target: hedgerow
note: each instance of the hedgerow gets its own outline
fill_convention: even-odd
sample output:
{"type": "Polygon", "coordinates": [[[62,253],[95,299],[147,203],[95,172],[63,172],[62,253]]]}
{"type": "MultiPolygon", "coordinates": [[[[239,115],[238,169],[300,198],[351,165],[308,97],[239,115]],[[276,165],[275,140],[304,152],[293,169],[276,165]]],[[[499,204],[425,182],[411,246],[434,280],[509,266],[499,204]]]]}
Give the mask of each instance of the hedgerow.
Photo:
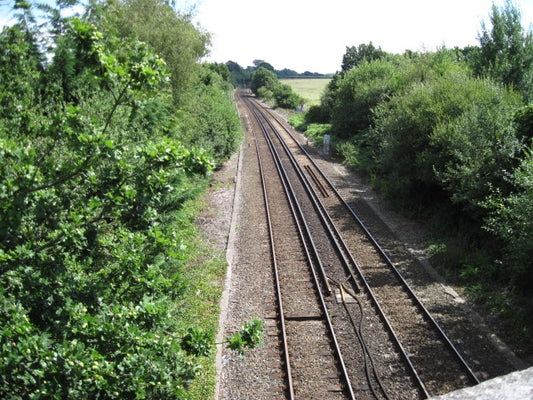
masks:
{"type": "MultiPolygon", "coordinates": [[[[81,18],[61,19],[62,29],[56,32],[54,55],[42,56],[32,26],[26,19],[0,33],[0,76],[7,84],[0,88],[0,326],[0,398],[7,399],[154,398],[183,399],[191,397],[188,389],[207,359],[212,359],[214,346],[214,317],[203,323],[211,328],[206,336],[183,342],[185,336],[196,329],[184,313],[193,283],[190,271],[190,250],[182,224],[192,224],[193,216],[183,213],[184,207],[205,189],[212,169],[230,155],[240,138],[240,131],[234,123],[218,126],[215,131],[200,131],[219,144],[213,148],[185,145],[176,114],[171,78],[165,60],[156,54],[149,44],[125,37],[117,47],[114,38],[104,38],[96,26],[81,18]]],[[[210,118],[236,121],[235,108],[209,108],[210,118]]],[[[228,97],[228,87],[217,81],[221,91],[206,92],[228,97]]],[[[216,295],[205,296],[216,316],[216,295]]]]}

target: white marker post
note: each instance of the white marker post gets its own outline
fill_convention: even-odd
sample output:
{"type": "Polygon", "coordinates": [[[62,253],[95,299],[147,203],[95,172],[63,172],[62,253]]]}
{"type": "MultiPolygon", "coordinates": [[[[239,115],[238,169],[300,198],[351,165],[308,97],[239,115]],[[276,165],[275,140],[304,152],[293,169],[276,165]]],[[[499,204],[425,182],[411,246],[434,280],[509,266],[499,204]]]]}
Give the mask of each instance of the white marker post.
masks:
{"type": "Polygon", "coordinates": [[[323,150],[324,154],[329,155],[330,149],[330,135],[326,134],[325,133],[323,140],[323,150]]]}

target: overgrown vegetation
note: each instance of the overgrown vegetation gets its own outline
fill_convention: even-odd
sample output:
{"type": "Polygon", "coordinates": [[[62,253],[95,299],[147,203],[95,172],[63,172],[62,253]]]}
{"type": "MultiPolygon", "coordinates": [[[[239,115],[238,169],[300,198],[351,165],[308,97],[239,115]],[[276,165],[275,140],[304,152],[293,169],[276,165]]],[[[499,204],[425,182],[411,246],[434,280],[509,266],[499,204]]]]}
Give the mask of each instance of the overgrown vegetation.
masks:
{"type": "Polygon", "coordinates": [[[289,85],[280,82],[274,72],[262,66],[258,68],[252,73],[250,87],[253,93],[258,97],[266,101],[270,101],[274,102],[275,106],[280,108],[293,109],[302,105],[304,101],[302,97],[295,93],[289,85]]]}
{"type": "MultiPolygon", "coordinates": [[[[209,37],[193,27],[188,16],[178,13],[167,2],[156,0],[101,1],[90,3],[85,17],[63,17],[63,8],[74,2],[59,2],[37,15],[29,3],[17,0],[12,8],[19,21],[0,32],[0,290],[0,397],[4,399],[157,398],[174,399],[207,398],[213,390],[214,378],[200,384],[194,378],[214,374],[201,370],[202,364],[212,368],[219,288],[214,282],[222,278],[225,264],[201,259],[194,232],[194,215],[190,209],[207,185],[211,171],[236,150],[241,138],[240,124],[231,100],[227,66],[198,63],[209,37]]],[[[227,343],[236,350],[258,344],[263,327],[256,323],[237,333],[227,343]]]]}
{"type": "Polygon", "coordinates": [[[531,288],[533,284],[533,194],[531,185],[533,174],[533,115],[531,101],[531,78],[533,74],[533,45],[531,32],[525,32],[520,24],[520,13],[510,1],[502,9],[493,5],[489,29],[483,23],[478,47],[447,49],[424,53],[407,52],[402,55],[388,54],[371,44],[347,48],[342,69],[330,82],[320,104],[310,108],[304,118],[295,117],[293,122],[319,142],[324,134],[330,134],[335,148],[346,163],[365,173],[371,183],[394,204],[410,214],[431,221],[436,236],[430,247],[435,261],[449,277],[465,287],[466,291],[503,319],[509,328],[506,333],[521,356],[533,352],[533,325],[529,316],[533,311],[531,288]]]}

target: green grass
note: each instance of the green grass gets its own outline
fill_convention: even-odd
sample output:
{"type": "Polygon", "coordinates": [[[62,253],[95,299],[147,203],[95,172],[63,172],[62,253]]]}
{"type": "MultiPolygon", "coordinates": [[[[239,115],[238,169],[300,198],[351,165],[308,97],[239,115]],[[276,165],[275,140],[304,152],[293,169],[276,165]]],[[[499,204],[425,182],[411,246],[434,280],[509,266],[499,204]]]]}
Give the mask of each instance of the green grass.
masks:
{"type": "MultiPolygon", "coordinates": [[[[196,326],[205,332],[211,332],[216,335],[220,310],[219,306],[227,264],[224,250],[214,249],[210,241],[205,239],[204,235],[199,231],[196,221],[197,216],[205,212],[206,204],[207,182],[198,182],[201,187],[201,194],[184,203],[177,213],[174,228],[183,243],[181,273],[185,283],[181,300],[175,303],[173,314],[175,321],[176,329],[174,333],[176,337],[184,337],[188,327],[196,326]]],[[[195,363],[202,367],[188,388],[187,392],[189,400],[201,400],[212,399],[215,391],[216,379],[215,359],[217,350],[214,345],[208,356],[191,359],[195,363]]]]}
{"type": "Polygon", "coordinates": [[[304,79],[281,79],[280,82],[286,84],[290,85],[294,91],[305,99],[308,105],[314,105],[319,104],[320,98],[331,78],[320,78],[308,79],[302,78],[304,79]]]}

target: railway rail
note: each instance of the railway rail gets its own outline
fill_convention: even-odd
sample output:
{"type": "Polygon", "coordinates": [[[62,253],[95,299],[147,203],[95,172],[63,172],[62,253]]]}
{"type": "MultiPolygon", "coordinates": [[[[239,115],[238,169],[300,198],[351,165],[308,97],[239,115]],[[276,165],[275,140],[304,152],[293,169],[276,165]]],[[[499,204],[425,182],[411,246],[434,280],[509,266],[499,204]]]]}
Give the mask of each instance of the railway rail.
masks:
{"type": "Polygon", "coordinates": [[[263,194],[267,216],[278,307],[278,313],[287,386],[288,399],[305,398],[313,398],[335,399],[354,398],[349,379],[328,313],[317,272],[320,262],[295,198],[293,189],[279,158],[268,138],[265,122],[256,114],[255,125],[264,136],[256,135],[256,148],[263,185],[263,194]],[[281,185],[288,196],[270,195],[271,190],[275,192],[281,185]],[[279,175],[267,174],[264,170],[277,170],[279,175]],[[321,364],[318,369],[322,374],[316,375],[317,368],[312,368],[315,363],[321,364]],[[314,343],[309,347],[309,338],[314,338],[314,343]],[[305,348],[301,348],[301,342],[307,343],[305,348]],[[270,165],[263,169],[263,163],[270,165]]]}
{"type": "Polygon", "coordinates": [[[241,91],[241,100],[248,107],[263,183],[263,196],[267,213],[272,262],[274,271],[279,322],[287,398],[373,398],[378,399],[401,398],[423,398],[478,383],[477,377],[461,354],[415,294],[376,240],[302,146],[293,137],[290,129],[278,118],[241,91]]]}

